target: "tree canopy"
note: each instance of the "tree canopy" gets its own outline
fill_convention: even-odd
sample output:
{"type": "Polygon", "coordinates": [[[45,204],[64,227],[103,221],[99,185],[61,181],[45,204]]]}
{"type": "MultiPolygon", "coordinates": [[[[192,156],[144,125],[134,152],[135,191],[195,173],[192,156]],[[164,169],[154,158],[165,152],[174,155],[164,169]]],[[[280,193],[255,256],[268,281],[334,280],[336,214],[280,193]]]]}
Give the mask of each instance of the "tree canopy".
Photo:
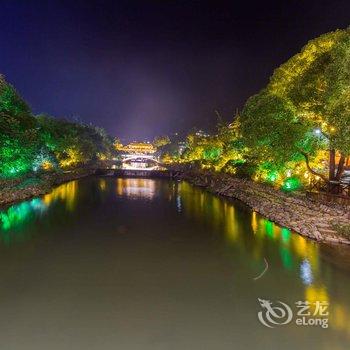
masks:
{"type": "Polygon", "coordinates": [[[261,158],[270,159],[279,162],[298,161],[301,155],[306,161],[309,171],[326,179],[326,175],[316,171],[310,167],[310,159],[315,158],[320,151],[329,150],[329,169],[328,180],[339,179],[342,174],[345,159],[350,153],[350,29],[328,33],[310,41],[301,51],[275,70],[267,87],[247,101],[241,116],[242,132],[249,146],[259,154],[261,158]],[[338,153],[340,158],[337,170],[335,164],[335,157],[338,153]]]}
{"type": "Polygon", "coordinates": [[[4,77],[0,75],[0,177],[15,177],[33,171],[35,172],[42,169],[60,169],[85,164],[89,162],[110,157],[113,151],[113,140],[103,129],[88,125],[42,115],[37,117],[32,115],[29,107],[12,86],[5,81],[4,77]]]}

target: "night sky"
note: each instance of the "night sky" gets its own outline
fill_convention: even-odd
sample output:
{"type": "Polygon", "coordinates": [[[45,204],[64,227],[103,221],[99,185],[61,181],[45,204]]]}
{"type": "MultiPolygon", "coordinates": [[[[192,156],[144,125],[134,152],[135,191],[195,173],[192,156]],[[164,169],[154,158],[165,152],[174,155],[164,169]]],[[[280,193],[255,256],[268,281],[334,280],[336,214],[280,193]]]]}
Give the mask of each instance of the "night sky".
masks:
{"type": "Polygon", "coordinates": [[[350,23],[350,1],[258,1],[169,1],[165,0],[121,1],[4,1],[0,1],[0,70],[28,102],[35,113],[44,112],[53,116],[77,119],[104,127],[113,135],[127,139],[150,139],[159,134],[187,131],[195,126],[206,129],[215,124],[217,120],[214,110],[218,110],[226,120],[231,120],[237,108],[241,109],[246,99],[264,86],[275,68],[299,50],[309,40],[325,32],[339,28],[346,28],[350,23]]]}

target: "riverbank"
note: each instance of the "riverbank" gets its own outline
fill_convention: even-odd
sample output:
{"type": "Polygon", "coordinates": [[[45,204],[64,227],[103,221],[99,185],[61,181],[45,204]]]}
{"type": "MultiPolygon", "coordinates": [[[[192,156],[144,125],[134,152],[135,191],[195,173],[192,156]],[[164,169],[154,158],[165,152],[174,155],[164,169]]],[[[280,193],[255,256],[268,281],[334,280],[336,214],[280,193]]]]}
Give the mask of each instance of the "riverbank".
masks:
{"type": "Polygon", "coordinates": [[[242,201],[255,211],[276,223],[311,239],[324,242],[350,244],[350,237],[347,230],[350,226],[350,211],[348,207],[332,204],[328,205],[317,201],[307,197],[305,193],[285,193],[270,186],[245,179],[238,178],[225,174],[194,170],[183,170],[176,173],[175,178],[187,181],[196,186],[204,187],[210,192],[242,201]]]}
{"type": "Polygon", "coordinates": [[[95,169],[91,169],[79,168],[80,169],[75,169],[68,172],[54,172],[42,174],[34,177],[26,177],[19,179],[0,181],[0,206],[10,204],[42,195],[48,193],[56,186],[65,182],[85,177],[95,173],[95,169]]]}

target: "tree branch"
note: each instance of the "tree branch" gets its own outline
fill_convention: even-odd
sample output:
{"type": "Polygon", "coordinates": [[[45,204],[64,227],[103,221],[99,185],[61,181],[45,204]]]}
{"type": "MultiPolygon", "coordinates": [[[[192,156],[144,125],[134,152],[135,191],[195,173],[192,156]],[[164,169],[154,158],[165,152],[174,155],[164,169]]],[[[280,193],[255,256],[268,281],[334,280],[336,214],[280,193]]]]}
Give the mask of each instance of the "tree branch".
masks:
{"type": "Polygon", "coordinates": [[[328,183],[328,181],[327,177],[322,174],[317,172],[310,167],[309,161],[309,157],[307,153],[303,151],[299,150],[300,153],[304,156],[307,168],[309,171],[311,173],[316,176],[318,176],[324,180],[324,181],[328,183]]]}

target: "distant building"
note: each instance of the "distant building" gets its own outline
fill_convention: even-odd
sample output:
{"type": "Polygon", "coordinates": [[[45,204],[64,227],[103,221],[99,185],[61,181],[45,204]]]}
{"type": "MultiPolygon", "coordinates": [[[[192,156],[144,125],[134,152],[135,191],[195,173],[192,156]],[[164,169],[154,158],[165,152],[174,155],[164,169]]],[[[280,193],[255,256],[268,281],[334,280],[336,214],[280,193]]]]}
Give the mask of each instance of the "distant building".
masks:
{"type": "Polygon", "coordinates": [[[151,143],[147,142],[131,142],[130,144],[124,145],[120,144],[116,145],[116,149],[119,151],[132,154],[152,154],[156,152],[156,149],[151,143]]]}

